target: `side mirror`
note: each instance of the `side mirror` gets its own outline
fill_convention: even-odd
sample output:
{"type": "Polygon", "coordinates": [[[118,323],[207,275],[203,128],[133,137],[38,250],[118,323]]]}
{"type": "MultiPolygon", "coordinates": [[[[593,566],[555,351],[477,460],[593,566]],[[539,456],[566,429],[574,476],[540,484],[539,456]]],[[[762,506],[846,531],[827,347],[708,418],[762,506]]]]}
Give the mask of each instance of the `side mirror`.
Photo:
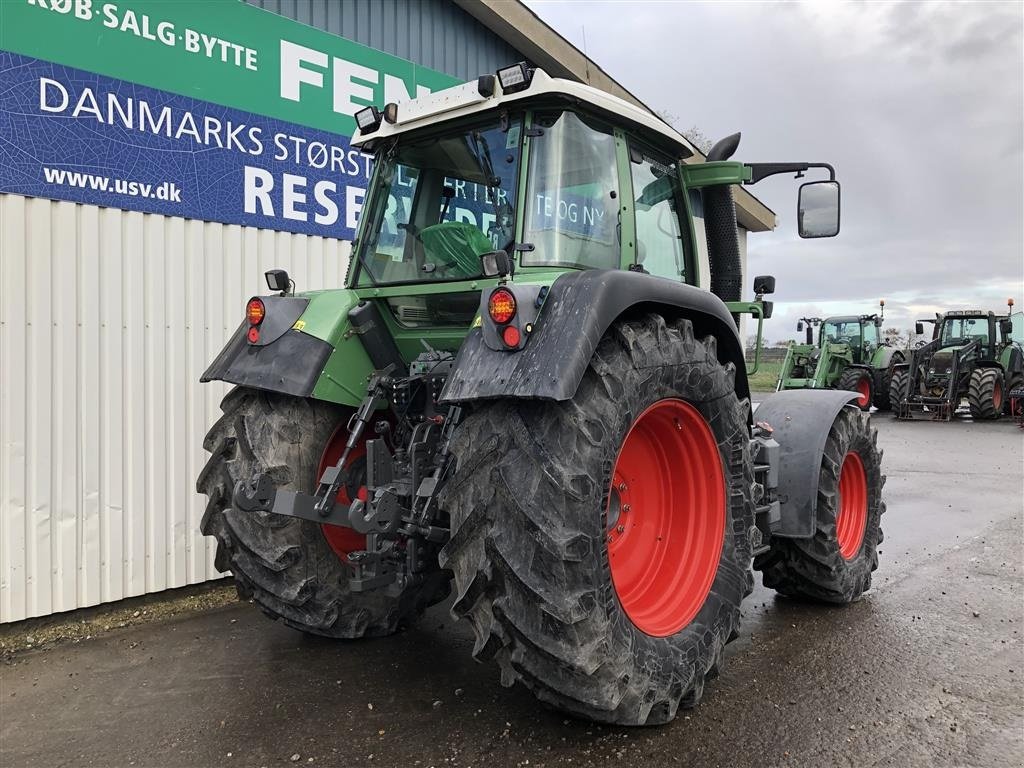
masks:
{"type": "Polygon", "coordinates": [[[291,285],[291,281],[286,270],[278,269],[273,269],[265,272],[265,279],[270,290],[277,292],[288,293],[291,285]]]}
{"type": "Polygon", "coordinates": [[[754,278],[753,287],[753,291],[755,295],[773,294],[775,290],[775,280],[774,276],[768,275],[762,275],[754,278]]]}
{"type": "Polygon", "coordinates": [[[1000,330],[1002,334],[1004,339],[1008,339],[1012,332],[1012,321],[1008,319],[1004,319],[1000,321],[1000,330]]]}
{"type": "Polygon", "coordinates": [[[924,332],[923,323],[919,322],[915,322],[915,335],[923,335],[924,332]]]}
{"type": "Polygon", "coordinates": [[[805,182],[799,189],[798,202],[798,228],[800,238],[820,238],[837,236],[840,229],[840,184],[834,181],[805,182]]]}
{"type": "Polygon", "coordinates": [[[483,274],[488,277],[499,277],[512,274],[512,261],[507,252],[503,250],[499,250],[482,254],[480,257],[483,274]]]}
{"type": "Polygon", "coordinates": [[[799,332],[803,332],[803,321],[798,321],[796,330],[799,332]]]}

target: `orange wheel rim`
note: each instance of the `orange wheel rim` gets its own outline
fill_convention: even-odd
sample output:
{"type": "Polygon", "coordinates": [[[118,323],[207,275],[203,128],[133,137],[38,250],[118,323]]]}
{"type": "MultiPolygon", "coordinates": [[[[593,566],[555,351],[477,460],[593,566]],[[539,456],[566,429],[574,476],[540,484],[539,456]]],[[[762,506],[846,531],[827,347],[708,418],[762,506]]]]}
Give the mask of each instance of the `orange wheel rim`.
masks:
{"type": "Polygon", "coordinates": [[[846,454],[841,468],[839,482],[839,509],[836,523],[838,543],[842,557],[847,560],[853,559],[861,549],[867,524],[867,502],[868,498],[866,474],[862,460],[858,453],[852,451],[846,454]]]}
{"type": "Polygon", "coordinates": [[[612,579],[620,603],[633,624],[647,635],[662,637],[675,634],[688,625],[703,606],[716,576],[722,550],[726,519],[725,478],[717,442],[704,417],[691,405],[679,399],[664,399],[645,409],[631,426],[616,459],[609,496],[608,523],[608,554],[612,579]]]}

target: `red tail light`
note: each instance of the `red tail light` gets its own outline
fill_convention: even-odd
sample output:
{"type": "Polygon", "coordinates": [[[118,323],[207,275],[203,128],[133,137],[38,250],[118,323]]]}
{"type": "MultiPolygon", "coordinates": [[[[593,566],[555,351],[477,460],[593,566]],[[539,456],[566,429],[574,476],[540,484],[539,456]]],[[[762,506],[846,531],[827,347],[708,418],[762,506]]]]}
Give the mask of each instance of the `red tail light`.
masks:
{"type": "Polygon", "coordinates": [[[504,324],[509,322],[516,314],[516,302],[515,298],[511,292],[504,288],[497,288],[490,296],[488,304],[488,310],[491,320],[497,324],[504,324]]]}
{"type": "Polygon", "coordinates": [[[247,320],[251,326],[257,326],[262,322],[265,316],[265,307],[263,301],[257,297],[253,297],[248,302],[246,310],[246,316],[247,320]]]}
{"type": "Polygon", "coordinates": [[[515,348],[519,346],[521,339],[521,334],[518,328],[514,325],[510,325],[505,327],[502,333],[502,339],[505,345],[511,348],[515,348]]]}
{"type": "Polygon", "coordinates": [[[259,342],[260,338],[260,332],[258,326],[253,326],[248,329],[247,335],[247,339],[251,344],[255,344],[259,342]]]}

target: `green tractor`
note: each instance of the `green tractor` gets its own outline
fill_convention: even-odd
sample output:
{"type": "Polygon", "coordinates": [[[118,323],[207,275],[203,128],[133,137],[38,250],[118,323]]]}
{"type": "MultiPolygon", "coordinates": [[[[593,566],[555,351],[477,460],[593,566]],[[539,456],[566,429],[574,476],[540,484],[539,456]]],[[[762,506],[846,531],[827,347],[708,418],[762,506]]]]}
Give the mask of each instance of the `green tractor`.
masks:
{"type": "Polygon", "coordinates": [[[881,340],[879,333],[884,317],[884,301],[880,301],[880,314],[853,316],[838,316],[825,319],[810,317],[801,318],[797,325],[797,332],[806,332],[805,344],[790,343],[780,372],[775,391],[806,388],[849,390],[857,393],[857,405],[866,412],[873,404],[878,410],[886,411],[891,408],[889,395],[891,378],[896,365],[905,360],[904,352],[881,340]],[[814,343],[813,329],[819,328],[818,345],[814,343]]]}
{"type": "MultiPolygon", "coordinates": [[[[918,411],[929,411],[934,420],[951,420],[963,400],[967,400],[972,419],[993,420],[1011,412],[1009,392],[1024,388],[1024,356],[1020,340],[1024,331],[1020,313],[1013,313],[1013,300],[1009,299],[1007,314],[1001,315],[976,309],[951,311],[936,316],[932,340],[913,349],[909,362],[896,365],[890,384],[890,396],[899,418],[910,419],[918,411]]],[[[918,336],[924,332],[922,320],[914,327],[918,336]]]]}
{"type": "Polygon", "coordinates": [[[204,443],[211,456],[196,485],[209,498],[201,529],[217,541],[216,566],[234,576],[240,595],[299,631],[338,639],[392,634],[453,593],[451,611],[473,627],[473,657],[498,663],[503,684],[521,683],[552,707],[592,720],[629,725],[664,723],[700,699],[707,679],[722,669],[725,644],[738,635],[741,601],[753,590],[753,567],[778,592],[842,605],[869,589],[877,563],[883,479],[875,431],[845,391],[774,393],[753,412],[738,325],[739,314],[770,315],[771,277],[755,280],[755,302],[741,302],[741,264],[732,185],[823,167],[831,179],[801,185],[798,208],[801,236],[828,237],[839,232],[839,187],[832,167],[821,163],[746,164],[730,160],[740,135],[716,143],[704,163],[686,165],[690,143],[651,114],[595,89],[518,64],[450,90],[358,113],[355,143],[375,158],[344,288],[298,294],[282,269],[266,273],[273,294],[250,299],[241,326],[202,377],[235,383],[204,443]]]}

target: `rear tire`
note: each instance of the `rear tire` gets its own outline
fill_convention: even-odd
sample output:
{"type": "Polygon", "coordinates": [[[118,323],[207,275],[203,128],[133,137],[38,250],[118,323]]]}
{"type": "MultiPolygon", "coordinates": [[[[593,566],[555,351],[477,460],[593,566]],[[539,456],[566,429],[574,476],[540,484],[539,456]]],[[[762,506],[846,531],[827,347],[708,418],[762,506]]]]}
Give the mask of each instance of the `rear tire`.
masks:
{"type": "Polygon", "coordinates": [[[891,406],[899,410],[905,399],[909,397],[908,391],[910,375],[908,369],[904,368],[900,368],[893,371],[889,381],[888,392],[888,398],[891,406]]]}
{"type": "Polygon", "coordinates": [[[1006,386],[1006,390],[1003,394],[1003,413],[1006,415],[1012,415],[1012,402],[1010,397],[1010,393],[1016,390],[1024,390],[1024,374],[1018,373],[1010,376],[1006,386]]]}
{"type": "MultiPolygon", "coordinates": [[[[714,337],[695,341],[689,320],[667,322],[651,314],[641,320],[616,323],[602,339],[574,397],[566,402],[497,401],[479,406],[459,425],[452,447],[458,466],[441,502],[452,518],[452,536],[442,553],[442,565],[454,571],[457,594],[452,613],[471,622],[476,637],[474,657],[498,661],[505,686],[520,681],[543,702],[590,720],[623,725],[657,724],[673,720],[679,706],[694,706],[701,697],[706,676],[713,676],[723,663],[725,643],[738,631],[740,602],[753,588],[748,532],[753,525],[752,472],[748,446],[747,403],[734,395],[735,367],[718,362],[714,337]],[[714,548],[708,590],[692,619],[664,637],[640,631],[616,591],[622,561],[611,561],[609,538],[621,533],[617,524],[608,529],[612,484],[626,437],[652,405],[681,401],[696,414],[717,452],[695,456],[718,467],[719,480],[701,481],[722,499],[721,552],[714,548]]],[[[712,504],[705,510],[697,506],[675,509],[695,520],[716,514],[712,504]]],[[[662,593],[670,603],[674,592],[667,589],[662,593]]]]}
{"type": "Polygon", "coordinates": [[[872,404],[874,386],[869,372],[863,369],[848,367],[842,373],[836,384],[836,389],[853,391],[858,393],[858,398],[854,403],[863,411],[869,411],[872,404]]]}
{"type": "Polygon", "coordinates": [[[755,558],[754,567],[763,572],[764,585],[784,595],[809,598],[835,604],[846,604],[858,599],[871,585],[872,573],[878,565],[877,547],[883,538],[879,521],[886,508],[880,496],[885,479],[880,468],[882,454],[877,447],[877,431],[871,427],[869,417],[847,406],[836,418],[828,435],[819,476],[815,534],[809,539],[772,538],[768,552],[755,558]]]}
{"type": "Polygon", "coordinates": [[[200,529],[217,540],[216,568],[233,574],[240,597],[254,600],[269,616],[303,632],[338,638],[351,638],[388,635],[415,619],[448,583],[439,570],[420,583],[399,592],[392,588],[354,594],[348,587],[348,569],[329,544],[319,524],[265,512],[242,512],[231,505],[235,482],[248,479],[257,471],[269,472],[279,487],[310,493],[317,487],[319,461],[335,430],[350,411],[334,404],[238,387],[230,392],[220,404],[224,414],[208,432],[203,446],[212,454],[197,481],[197,490],[209,499],[200,529]]]}
{"type": "Polygon", "coordinates": [[[997,368],[976,368],[971,375],[968,388],[968,400],[971,417],[977,420],[992,420],[1000,418],[1003,411],[1005,396],[1003,389],[1003,375],[1001,370],[997,368]]]}
{"type": "Polygon", "coordinates": [[[892,357],[890,363],[881,379],[881,385],[874,394],[874,406],[880,411],[887,411],[891,410],[894,404],[898,404],[898,400],[893,400],[891,396],[891,384],[893,375],[896,372],[894,366],[904,361],[903,355],[899,352],[895,352],[892,357]]]}

